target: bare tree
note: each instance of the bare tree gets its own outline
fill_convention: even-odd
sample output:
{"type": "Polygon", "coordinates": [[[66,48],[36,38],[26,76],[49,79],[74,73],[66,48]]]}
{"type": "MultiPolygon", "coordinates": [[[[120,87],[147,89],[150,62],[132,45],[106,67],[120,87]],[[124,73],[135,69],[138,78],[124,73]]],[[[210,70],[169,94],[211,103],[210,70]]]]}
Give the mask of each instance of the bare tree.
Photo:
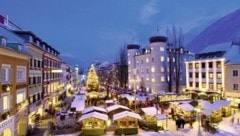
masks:
{"type": "Polygon", "coordinates": [[[127,87],[128,77],[128,72],[127,57],[127,47],[125,43],[121,48],[120,46],[119,53],[117,59],[118,64],[117,68],[118,66],[117,70],[118,68],[117,72],[118,70],[117,77],[118,78],[120,85],[120,87],[124,87],[125,89],[127,87]]]}
{"type": "Polygon", "coordinates": [[[168,70],[169,75],[168,86],[169,91],[172,92],[173,88],[171,87],[175,86],[176,92],[177,93],[179,93],[180,88],[181,76],[183,69],[183,56],[185,52],[183,45],[184,39],[183,35],[182,30],[181,28],[178,29],[174,26],[173,25],[171,32],[168,28],[167,30],[168,44],[167,42],[168,47],[167,51],[169,59],[168,70]]]}

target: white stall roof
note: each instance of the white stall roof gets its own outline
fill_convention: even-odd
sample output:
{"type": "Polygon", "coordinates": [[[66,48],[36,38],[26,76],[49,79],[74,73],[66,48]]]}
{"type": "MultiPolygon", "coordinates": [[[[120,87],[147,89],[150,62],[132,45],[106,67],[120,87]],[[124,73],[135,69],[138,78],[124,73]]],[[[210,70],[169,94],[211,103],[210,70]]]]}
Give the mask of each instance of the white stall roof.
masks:
{"type": "Polygon", "coordinates": [[[93,106],[91,106],[87,108],[82,111],[83,114],[88,113],[92,111],[98,111],[106,113],[106,109],[101,107],[93,106]]]}
{"type": "Polygon", "coordinates": [[[80,121],[90,118],[95,118],[106,121],[108,120],[108,115],[102,113],[96,112],[92,112],[87,114],[82,115],[78,121],[80,121]]]}
{"type": "Polygon", "coordinates": [[[141,120],[142,119],[140,115],[136,113],[128,111],[124,111],[120,113],[118,113],[113,115],[113,119],[114,121],[125,117],[130,117],[135,118],[141,120]]]}
{"type": "Polygon", "coordinates": [[[83,101],[73,101],[71,104],[71,108],[74,107],[76,108],[76,111],[83,111],[85,108],[85,100],[83,101]]]}
{"type": "Polygon", "coordinates": [[[167,118],[166,114],[159,114],[155,117],[157,117],[157,120],[163,120],[167,118]]]}
{"type": "Polygon", "coordinates": [[[185,104],[180,104],[179,107],[183,109],[185,111],[193,111],[194,109],[194,108],[191,104],[187,103],[183,103],[185,104]]]}
{"type": "Polygon", "coordinates": [[[114,103],[114,100],[110,99],[112,100],[105,100],[106,105],[107,104],[112,103],[114,103]]]}
{"type": "Polygon", "coordinates": [[[202,113],[208,116],[212,114],[212,111],[208,109],[204,109],[203,111],[202,109],[202,113]]]}
{"type": "Polygon", "coordinates": [[[157,110],[156,107],[147,107],[145,108],[141,108],[142,111],[147,115],[156,115],[157,110]]]}
{"type": "Polygon", "coordinates": [[[229,106],[231,102],[227,100],[218,100],[213,103],[214,104],[219,105],[223,107],[224,106],[229,106]]]}
{"type": "Polygon", "coordinates": [[[131,110],[127,107],[122,105],[115,104],[117,105],[113,105],[106,108],[107,112],[111,112],[112,111],[120,108],[128,110],[131,110]]]}

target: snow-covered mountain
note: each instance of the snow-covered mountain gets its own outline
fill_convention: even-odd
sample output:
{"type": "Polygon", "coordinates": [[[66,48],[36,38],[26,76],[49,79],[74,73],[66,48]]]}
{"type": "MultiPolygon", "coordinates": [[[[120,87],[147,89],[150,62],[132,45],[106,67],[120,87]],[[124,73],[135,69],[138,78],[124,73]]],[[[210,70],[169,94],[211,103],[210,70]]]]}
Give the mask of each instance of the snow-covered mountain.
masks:
{"type": "Polygon", "coordinates": [[[213,23],[204,30],[191,41],[186,45],[186,49],[187,49],[195,53],[199,53],[202,50],[209,45],[214,44],[216,44],[226,42],[230,42],[232,41],[240,38],[240,9],[237,10],[219,19],[213,23]]]}

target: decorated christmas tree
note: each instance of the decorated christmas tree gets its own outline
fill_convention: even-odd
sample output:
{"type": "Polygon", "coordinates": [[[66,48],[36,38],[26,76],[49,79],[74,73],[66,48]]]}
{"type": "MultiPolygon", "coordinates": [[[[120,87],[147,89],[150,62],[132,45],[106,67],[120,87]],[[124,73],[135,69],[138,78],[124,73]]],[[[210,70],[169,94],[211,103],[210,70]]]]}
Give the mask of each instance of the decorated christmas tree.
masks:
{"type": "Polygon", "coordinates": [[[86,86],[88,91],[97,91],[99,88],[99,82],[98,77],[96,73],[95,69],[93,65],[92,64],[88,74],[86,86]]]}

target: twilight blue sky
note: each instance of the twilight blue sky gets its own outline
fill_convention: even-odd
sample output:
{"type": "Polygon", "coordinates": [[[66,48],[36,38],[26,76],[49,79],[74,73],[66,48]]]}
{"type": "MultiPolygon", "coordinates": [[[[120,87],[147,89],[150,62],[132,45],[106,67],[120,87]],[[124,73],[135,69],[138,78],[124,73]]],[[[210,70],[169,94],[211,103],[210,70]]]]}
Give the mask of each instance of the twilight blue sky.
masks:
{"type": "Polygon", "coordinates": [[[132,41],[132,37],[134,36],[135,40],[143,46],[147,46],[149,37],[155,34],[158,25],[161,34],[164,34],[167,26],[172,26],[174,25],[182,27],[187,39],[191,38],[212,22],[221,17],[239,8],[240,2],[239,0],[1,0],[0,5],[0,13],[4,15],[8,14],[9,19],[25,29],[33,32],[49,44],[61,52],[61,55],[78,59],[81,67],[88,67],[88,65],[96,59],[101,61],[103,60],[114,61],[120,48],[125,42],[128,43],[132,41]]]}

